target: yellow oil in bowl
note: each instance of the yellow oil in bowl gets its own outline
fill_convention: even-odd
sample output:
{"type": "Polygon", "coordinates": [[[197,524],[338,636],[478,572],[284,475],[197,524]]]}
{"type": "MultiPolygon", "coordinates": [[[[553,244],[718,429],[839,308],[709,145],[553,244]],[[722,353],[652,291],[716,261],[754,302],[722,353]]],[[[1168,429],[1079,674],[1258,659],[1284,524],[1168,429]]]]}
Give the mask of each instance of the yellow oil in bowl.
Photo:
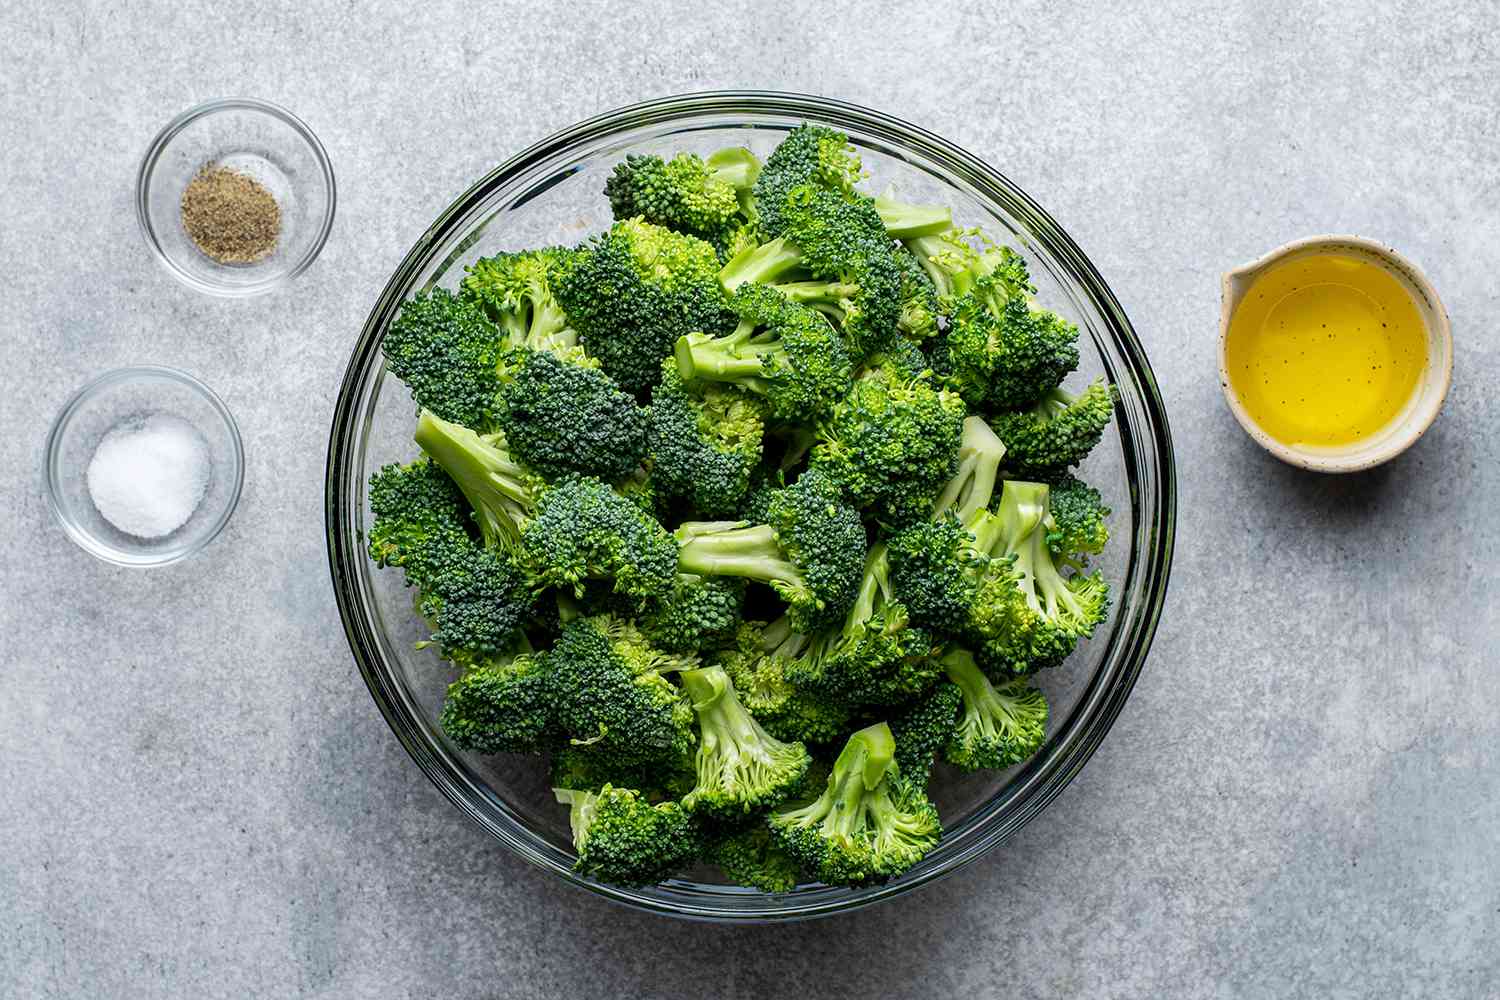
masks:
{"type": "Polygon", "coordinates": [[[1336,449],[1369,438],[1390,425],[1411,401],[1427,363],[1427,330],[1411,295],[1399,280],[1376,262],[1352,255],[1329,252],[1296,257],[1271,265],[1254,278],[1231,316],[1224,341],[1223,363],[1230,387],[1248,415],[1266,434],[1286,445],[1336,449]]]}

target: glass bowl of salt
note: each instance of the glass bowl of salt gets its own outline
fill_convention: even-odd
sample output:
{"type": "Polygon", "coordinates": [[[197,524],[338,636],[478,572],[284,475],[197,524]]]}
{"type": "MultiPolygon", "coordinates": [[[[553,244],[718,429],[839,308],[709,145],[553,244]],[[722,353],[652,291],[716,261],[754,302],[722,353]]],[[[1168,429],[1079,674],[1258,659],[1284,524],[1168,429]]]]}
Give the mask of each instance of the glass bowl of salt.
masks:
{"type": "Polygon", "coordinates": [[[157,366],[137,366],[109,372],[81,388],[59,413],[46,442],[45,477],[51,508],[68,535],[85,550],[100,559],[123,566],[157,566],[179,560],[201,549],[223,529],[238,502],[243,480],[243,447],[235,421],[225,405],[207,386],[184,372],[157,366]]]}

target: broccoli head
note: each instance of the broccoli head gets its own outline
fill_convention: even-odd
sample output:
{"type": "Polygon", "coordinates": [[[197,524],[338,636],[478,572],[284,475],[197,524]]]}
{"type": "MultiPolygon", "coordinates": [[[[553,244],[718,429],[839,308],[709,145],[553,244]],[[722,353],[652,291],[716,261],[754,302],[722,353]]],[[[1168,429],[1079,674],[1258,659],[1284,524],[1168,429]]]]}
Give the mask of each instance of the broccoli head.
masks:
{"type": "Polygon", "coordinates": [[[524,652],[477,662],[449,688],[439,721],[443,730],[458,748],[485,754],[506,753],[540,753],[552,748],[562,739],[554,714],[558,694],[546,655],[524,652]]]}
{"type": "Polygon", "coordinates": [[[611,751],[594,746],[568,744],[553,750],[548,770],[548,780],[551,787],[596,792],[608,784],[623,788],[631,788],[652,802],[675,801],[690,791],[696,779],[693,754],[689,752],[678,758],[645,761],[623,760],[611,751]]]}
{"type": "Polygon", "coordinates": [[[735,321],[718,280],[719,261],[713,247],[699,239],[636,219],[618,221],[610,230],[590,243],[556,282],[557,295],[589,355],[597,359],[623,391],[642,397],[660,378],[662,360],[672,355],[675,342],[691,333],[717,334],[732,329],[735,321]]]}
{"type": "Polygon", "coordinates": [[[944,760],[970,772],[979,768],[1003,769],[1029,759],[1039,750],[1045,740],[1048,706],[1044,695],[1024,677],[1011,679],[998,686],[992,684],[968,650],[953,648],[943,658],[943,667],[950,681],[962,693],[958,719],[944,750],[944,760]]]}
{"type": "Polygon", "coordinates": [[[1109,538],[1109,530],[1105,522],[1112,512],[1103,502],[1100,492],[1072,474],[1065,472],[1049,478],[1049,516],[1046,539],[1048,548],[1054,556],[1079,569],[1086,564],[1087,556],[1101,554],[1109,538]]]}
{"type": "Polygon", "coordinates": [[[856,598],[865,552],[865,530],[856,511],[845,503],[837,486],[824,475],[810,469],[791,486],[774,492],[767,504],[767,523],[748,526],[742,522],[685,522],[675,533],[679,542],[678,565],[681,572],[706,576],[734,576],[767,583],[788,603],[792,624],[806,633],[842,619],[856,598]]]}
{"type": "Polygon", "coordinates": [[[503,426],[507,440],[518,459],[551,479],[573,473],[614,481],[624,479],[639,467],[646,454],[648,415],[632,396],[620,390],[609,376],[587,359],[569,360],[547,351],[521,351],[511,356],[500,396],[504,405],[503,426]]]}
{"type": "Polygon", "coordinates": [[[811,452],[811,467],[828,473],[861,508],[868,508],[876,520],[887,526],[900,526],[928,516],[939,494],[957,470],[965,415],[964,403],[956,394],[934,386],[929,377],[912,377],[885,365],[867,369],[855,382],[849,394],[836,404],[818,427],[818,442],[811,452]]]}
{"type": "Polygon", "coordinates": [[[698,719],[700,734],[696,762],[697,782],[682,802],[687,809],[721,817],[746,816],[781,801],[802,779],[811,761],[804,745],[799,742],[784,743],[769,735],[741,703],[724,668],[712,666],[683,671],[680,678],[698,719]]]}
{"type": "Polygon", "coordinates": [[[803,124],[790,132],[768,157],[752,187],[755,204],[760,216],[762,229],[770,237],[781,236],[786,226],[785,210],[792,192],[810,185],[844,196],[856,196],[855,185],[864,178],[861,160],[844,133],[822,126],[803,124]]]}
{"type": "Polygon", "coordinates": [[[752,188],[761,170],[760,162],[747,148],[733,147],[717,151],[705,160],[694,153],[680,153],[668,160],[653,154],[631,154],[616,166],[604,189],[616,219],[642,218],[647,222],[696,236],[720,248],[728,246],[742,228],[755,220],[752,188]]]}
{"type": "Polygon", "coordinates": [[[652,803],[634,790],[608,785],[596,792],[561,788],[553,789],[557,801],[569,807],[573,842],[578,855],[574,870],[609,883],[626,886],[649,885],[669,876],[691,863],[699,848],[699,838],[689,814],[675,802],[652,803]]]}
{"type": "Polygon", "coordinates": [[[784,420],[808,420],[828,410],[851,386],[853,361],[838,333],[822,315],[792,301],[774,289],[749,284],[735,292],[730,305],[740,320],[733,332],[720,338],[703,332],[690,333],[676,341],[675,354],[679,375],[686,382],[726,383],[763,397],[771,415],[784,420]]]}
{"type": "Polygon", "coordinates": [[[1079,464],[1100,440],[1113,415],[1114,389],[1101,378],[1091,383],[1076,396],[1061,388],[1055,389],[1029,409],[996,414],[990,424],[1006,447],[1005,469],[1014,474],[1043,478],[1079,464]]]}
{"type": "Polygon", "coordinates": [[[715,662],[724,668],[747,711],[776,739],[826,745],[849,731],[851,712],[847,706],[791,682],[787,677],[788,667],[807,654],[812,643],[809,636],[793,631],[788,619],[784,617],[770,624],[755,622],[743,623],[736,634],[734,647],[719,654],[715,662]]]}
{"type": "Polygon", "coordinates": [[[708,517],[733,516],[750,488],[751,477],[762,459],[766,406],[760,397],[733,385],[703,382],[688,390],[674,361],[666,361],[660,383],[653,388],[649,413],[648,447],[654,480],[662,494],[686,501],[698,514],[708,517]]]}
{"type": "Polygon", "coordinates": [[[768,819],[773,834],[789,854],[826,884],[855,886],[896,876],[915,866],[937,843],[942,829],[936,810],[919,787],[902,776],[894,760],[895,742],[889,725],[882,722],[853,733],[837,758],[823,793],[811,802],[790,804],[773,811],[768,819]]]}
{"type": "Polygon", "coordinates": [[[495,429],[501,413],[499,367],[507,348],[498,328],[488,319],[476,301],[436,287],[405,302],[383,338],[382,348],[389,370],[407,385],[418,405],[448,420],[486,432],[495,429]]]}
{"type": "Polygon", "coordinates": [[[554,287],[558,279],[574,262],[575,252],[558,246],[543,249],[501,253],[477,261],[469,266],[461,287],[465,297],[477,302],[486,314],[503,331],[507,349],[568,352],[576,349],[577,337],[556,297],[554,287]]]}
{"type": "Polygon", "coordinates": [[[669,651],[692,652],[722,644],[732,638],[739,623],[745,588],[745,580],[731,577],[707,577],[679,574],[671,591],[664,596],[648,599],[641,611],[639,626],[649,640],[669,651]]]}
{"type": "Polygon", "coordinates": [[[770,894],[792,892],[802,880],[801,871],[796,861],[781,848],[764,825],[755,825],[714,838],[708,846],[706,859],[717,866],[732,883],[759,889],[770,894]]]}
{"type": "Polygon", "coordinates": [[[926,695],[890,721],[895,744],[894,759],[904,778],[922,787],[927,785],[936,756],[948,746],[954,735],[963,691],[955,684],[943,679],[926,695]]]}

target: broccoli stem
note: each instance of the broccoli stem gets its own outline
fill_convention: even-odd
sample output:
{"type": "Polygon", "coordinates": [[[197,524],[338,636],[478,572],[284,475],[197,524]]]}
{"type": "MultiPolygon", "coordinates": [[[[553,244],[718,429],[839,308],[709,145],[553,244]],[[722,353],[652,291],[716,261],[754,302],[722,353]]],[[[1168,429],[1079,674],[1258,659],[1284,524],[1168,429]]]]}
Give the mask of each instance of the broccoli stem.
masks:
{"type": "Polygon", "coordinates": [[[881,195],[875,199],[875,209],[890,236],[897,239],[911,239],[937,235],[952,229],[952,213],[950,207],[913,205],[900,202],[888,195],[881,195]]]}
{"type": "Polygon", "coordinates": [[[801,265],[802,257],[800,250],[784,238],[777,238],[765,244],[743,250],[728,262],[720,272],[720,283],[726,291],[731,292],[747,282],[770,283],[801,265]]]}
{"type": "Polygon", "coordinates": [[[965,419],[961,433],[959,471],[947,484],[934,505],[934,516],[952,508],[966,526],[981,511],[987,508],[993,496],[1000,466],[1006,453],[1006,447],[982,417],[970,416],[965,419]]]}
{"type": "Polygon", "coordinates": [[[487,545],[513,544],[519,541],[522,528],[530,516],[534,503],[529,473],[500,446],[470,429],[441,419],[424,409],[419,415],[414,439],[424,452],[452,478],[473,507],[482,537],[487,545]]]}
{"type": "Polygon", "coordinates": [[[679,338],[674,347],[674,355],[679,373],[684,380],[705,377],[714,381],[733,382],[751,387],[760,382],[764,370],[762,358],[779,350],[779,345],[773,341],[756,341],[751,338],[754,327],[742,324],[735,332],[722,338],[700,333],[689,334],[679,338]]]}
{"type": "Polygon", "coordinates": [[[855,601],[845,621],[845,633],[853,633],[859,624],[869,620],[874,614],[878,600],[887,600],[890,594],[888,548],[885,542],[872,546],[867,555],[860,587],[855,601]]]}
{"type": "Polygon", "coordinates": [[[707,576],[736,576],[767,583],[780,582],[798,587],[805,586],[799,569],[786,558],[774,529],[767,524],[704,532],[700,523],[688,522],[678,529],[677,536],[680,544],[678,568],[681,572],[707,576]]]}
{"type": "Polygon", "coordinates": [[[1049,487],[1044,484],[1006,480],[995,517],[1002,540],[1000,546],[1015,556],[1015,569],[1021,576],[1028,605],[1051,620],[1069,616],[1087,618],[1086,610],[1057,568],[1055,561],[1045,543],[1046,532],[1043,523],[1048,511],[1049,487]]]}

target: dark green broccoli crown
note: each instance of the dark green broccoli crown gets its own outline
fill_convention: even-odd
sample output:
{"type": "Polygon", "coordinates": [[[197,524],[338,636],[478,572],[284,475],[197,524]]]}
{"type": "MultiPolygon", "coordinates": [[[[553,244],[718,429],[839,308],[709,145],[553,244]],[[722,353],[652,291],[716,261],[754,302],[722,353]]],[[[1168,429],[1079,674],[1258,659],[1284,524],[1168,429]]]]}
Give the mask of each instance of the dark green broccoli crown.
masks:
{"type": "Polygon", "coordinates": [[[555,294],[554,286],[563,273],[574,264],[575,251],[559,247],[497,254],[477,261],[468,267],[461,287],[465,295],[481,305],[484,311],[504,333],[507,348],[537,350],[566,350],[575,346],[577,339],[555,294]]]}
{"type": "Polygon", "coordinates": [[[928,516],[939,493],[957,471],[959,448],[966,411],[959,395],[934,386],[929,378],[908,376],[883,365],[866,371],[819,426],[818,441],[811,454],[811,467],[828,473],[860,507],[869,508],[876,519],[887,526],[900,526],[928,516]]]}
{"type": "Polygon", "coordinates": [[[726,672],[720,667],[712,666],[682,672],[681,680],[699,721],[700,734],[696,765],[697,782],[682,802],[687,809],[721,817],[747,816],[781,801],[803,778],[811,759],[801,742],[784,743],[769,735],[742,705],[726,672]]]}
{"type": "Polygon", "coordinates": [[[467,546],[454,551],[450,562],[424,588],[420,606],[422,612],[434,625],[432,639],[449,659],[461,653],[484,655],[497,653],[509,647],[519,632],[533,617],[536,598],[529,576],[519,569],[508,553],[484,548],[473,540],[467,546]]]}
{"type": "Polygon", "coordinates": [[[792,891],[803,879],[797,862],[778,845],[765,825],[757,825],[717,837],[708,847],[707,860],[718,866],[733,884],[756,888],[769,893],[784,893],[792,891]]]}
{"type": "Polygon", "coordinates": [[[646,761],[623,760],[615,753],[592,746],[564,745],[553,751],[548,770],[548,780],[551,787],[597,792],[607,785],[633,789],[652,802],[675,801],[690,791],[696,779],[693,754],[689,753],[676,760],[646,761]]]}
{"type": "Polygon", "coordinates": [[[1101,379],[1091,383],[1077,397],[1060,388],[1052,391],[1031,409],[997,414],[991,419],[991,427],[1006,446],[1005,468],[1013,474],[1043,478],[1080,463],[1100,440],[1113,415],[1114,389],[1101,379]]]}
{"type": "Polygon", "coordinates": [[[608,375],[594,365],[567,362],[550,352],[524,351],[510,357],[512,363],[502,391],[505,435],[516,457],[551,479],[573,473],[596,476],[607,481],[622,480],[638,467],[645,456],[648,424],[646,411],[629,394],[622,392],[608,375]]]}
{"type": "Polygon", "coordinates": [[[788,199],[794,190],[810,184],[842,194],[854,195],[854,186],[864,177],[860,159],[844,134],[822,126],[803,124],[789,133],[768,158],[752,188],[763,230],[771,237],[781,236],[786,225],[784,213],[788,199]]]}
{"type": "MultiPolygon", "coordinates": [[[[1080,639],[1090,636],[1109,611],[1109,590],[1100,573],[1064,575],[1047,544],[1048,489],[1045,484],[1006,481],[996,512],[979,531],[981,548],[1008,560],[1013,570],[1014,587],[1023,598],[1017,612],[1010,616],[1005,626],[993,629],[982,643],[976,643],[975,652],[984,667],[998,673],[1025,673],[1056,665],[1069,655],[1080,639]]],[[[1008,595],[1015,591],[1002,585],[1008,595]]],[[[993,603],[1001,605],[998,595],[993,603]]]]}
{"type": "Polygon", "coordinates": [[[919,696],[936,682],[939,672],[934,656],[935,639],[927,630],[912,625],[905,607],[894,599],[889,573],[889,560],[884,542],[871,548],[864,567],[858,594],[842,626],[817,637],[814,654],[795,661],[787,667],[788,680],[851,707],[899,705],[919,696]]]}
{"type": "Polygon", "coordinates": [[[714,154],[706,161],[692,153],[680,153],[668,160],[653,154],[631,154],[616,166],[604,189],[616,219],[642,217],[647,222],[690,234],[722,247],[753,215],[749,194],[761,167],[759,162],[747,148],[727,148],[714,154]]]}
{"type": "Polygon", "coordinates": [[[444,731],[458,748],[481,753],[540,753],[552,748],[562,739],[553,714],[558,694],[546,657],[525,653],[513,657],[481,661],[449,687],[439,722],[444,731]]]}
{"type": "Polygon", "coordinates": [[[677,340],[675,355],[680,376],[690,384],[695,380],[733,384],[764,397],[772,417],[789,420],[810,420],[830,408],[851,386],[853,361],[840,335],[820,313],[794,302],[771,287],[747,283],[738,288],[729,303],[740,320],[736,330],[728,336],[714,337],[704,333],[694,333],[677,340]]]}
{"type": "Polygon", "coordinates": [[[557,279],[556,292],[589,355],[596,358],[621,389],[641,397],[660,378],[662,359],[669,357],[678,338],[694,332],[719,333],[732,329],[734,322],[718,279],[719,260],[712,246],[698,239],[635,219],[621,221],[580,251],[576,263],[557,279]]]}
{"type": "Polygon", "coordinates": [[[889,543],[890,574],[894,590],[914,621],[945,634],[957,634],[967,627],[978,595],[979,577],[987,557],[975,551],[975,539],[952,511],[946,511],[935,520],[916,523],[891,536],[889,543]]]}
{"type": "Polygon", "coordinates": [[[1030,300],[1034,292],[1024,260],[1007,247],[975,258],[967,289],[957,297],[950,310],[947,350],[954,379],[969,404],[994,409],[1012,409],[1031,405],[1056,387],[1078,365],[1077,328],[1051,312],[1033,307],[1030,300]]]}
{"type": "Polygon", "coordinates": [[[773,811],[769,819],[771,830],[784,849],[809,871],[828,884],[854,886],[887,879],[911,869],[936,845],[942,830],[936,810],[916,784],[903,779],[894,761],[894,739],[887,723],[880,723],[854,733],[836,760],[823,794],[811,802],[790,805],[773,811]]]}
{"type": "Polygon", "coordinates": [[[389,370],[406,383],[418,405],[444,418],[482,431],[493,429],[500,413],[498,367],[504,348],[500,331],[485,316],[476,303],[439,287],[405,301],[381,343],[389,370]]]}
{"type": "Polygon", "coordinates": [[[895,744],[894,758],[903,777],[922,788],[927,785],[936,755],[949,744],[956,730],[959,707],[964,695],[957,685],[945,680],[939,682],[930,692],[890,722],[895,744]]]}
{"type": "Polygon", "coordinates": [[[558,693],[555,713],[561,729],[574,742],[614,756],[622,766],[653,761],[677,761],[690,752],[695,742],[692,707],[679,688],[664,676],[695,663],[691,658],[671,656],[652,647],[631,623],[606,616],[574,620],[566,624],[547,660],[553,672],[558,693]]]}
{"type": "Polygon", "coordinates": [[[606,882],[623,886],[648,885],[670,876],[691,862],[701,843],[690,817],[676,802],[653,803],[632,789],[606,786],[597,793],[560,788],[553,791],[558,801],[570,807],[570,824],[578,857],[574,870],[606,882]]]}
{"type": "Polygon", "coordinates": [[[746,581],[730,577],[707,577],[679,575],[669,595],[648,601],[640,620],[640,628],[651,641],[669,651],[692,652],[722,644],[732,638],[739,623],[746,581]]]}
{"type": "Polygon", "coordinates": [[[669,594],[676,580],[677,548],[674,539],[651,515],[601,481],[591,477],[569,476],[539,490],[535,511],[523,534],[520,558],[541,584],[576,591],[589,579],[610,579],[621,592],[643,598],[669,594]]]}
{"type": "Polygon", "coordinates": [[[1068,471],[1049,478],[1049,517],[1046,539],[1047,545],[1053,555],[1076,566],[1083,566],[1087,555],[1101,554],[1110,536],[1106,521],[1112,511],[1103,503],[1101,493],[1068,471]]]}
{"type": "Polygon", "coordinates": [[[665,495],[684,500],[703,517],[726,517],[735,514],[749,489],[751,477],[762,457],[766,408],[760,398],[731,385],[703,383],[688,391],[673,361],[664,362],[661,382],[653,388],[649,419],[649,452],[654,480],[665,495]]]}
{"type": "Polygon", "coordinates": [[[1044,695],[1024,677],[1012,679],[998,686],[993,685],[967,650],[954,648],[943,657],[943,664],[948,677],[961,693],[960,712],[944,751],[944,760],[969,771],[981,768],[1005,769],[1028,759],[1038,751],[1044,742],[1048,708],[1044,695]]]}
{"type": "Polygon", "coordinates": [[[791,682],[787,677],[788,668],[808,652],[811,644],[808,636],[793,632],[786,617],[770,625],[758,622],[743,623],[736,633],[734,647],[719,654],[715,662],[725,669],[747,711],[776,739],[824,745],[848,733],[851,713],[847,706],[791,682]]]}
{"type": "Polygon", "coordinates": [[[803,473],[793,485],[776,492],[767,504],[767,520],[788,560],[797,568],[800,585],[778,590],[789,603],[793,622],[802,631],[815,631],[821,626],[839,621],[852,605],[859,587],[865,555],[865,531],[857,512],[846,504],[836,483],[814,469],[803,473]]]}

